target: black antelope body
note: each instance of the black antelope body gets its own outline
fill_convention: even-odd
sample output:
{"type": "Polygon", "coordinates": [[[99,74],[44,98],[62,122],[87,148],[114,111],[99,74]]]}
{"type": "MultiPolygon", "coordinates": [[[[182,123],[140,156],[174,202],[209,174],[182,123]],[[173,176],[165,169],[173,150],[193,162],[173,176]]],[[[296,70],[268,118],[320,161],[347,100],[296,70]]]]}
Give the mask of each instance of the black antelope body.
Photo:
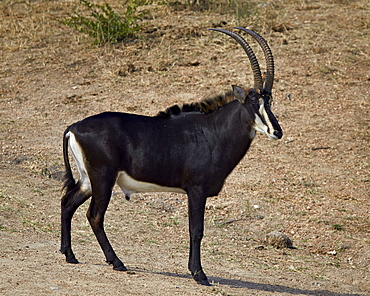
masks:
{"type": "Polygon", "coordinates": [[[255,38],[262,48],[266,61],[266,77],[262,78],[260,67],[252,50],[246,41],[236,33],[221,29],[210,29],[230,35],[243,47],[250,61],[254,77],[254,87],[248,90],[234,85],[233,90],[219,96],[196,103],[174,106],[153,117],[123,113],[107,112],[92,116],[68,126],[64,134],[63,146],[66,171],[64,188],[66,192],[61,201],[61,250],[69,263],[78,263],[71,247],[71,219],[77,208],[91,197],[91,201],[87,214],[88,220],[109,264],[116,270],[125,271],[126,267],[116,255],[105,233],[103,221],[111,196],[113,186],[117,183],[123,191],[128,199],[132,193],[143,192],[174,192],[188,194],[188,213],[190,237],[190,251],[188,267],[194,279],[200,284],[209,285],[208,279],[202,269],[200,255],[200,246],[203,235],[205,206],[207,197],[216,196],[222,188],[226,178],[245,155],[257,131],[262,132],[272,139],[281,139],[282,131],[270,108],[274,73],[274,65],[272,53],[266,41],[255,32],[244,28],[239,28],[255,38]],[[73,178],[68,155],[69,148],[71,150],[80,175],[77,181],[73,178]]]}

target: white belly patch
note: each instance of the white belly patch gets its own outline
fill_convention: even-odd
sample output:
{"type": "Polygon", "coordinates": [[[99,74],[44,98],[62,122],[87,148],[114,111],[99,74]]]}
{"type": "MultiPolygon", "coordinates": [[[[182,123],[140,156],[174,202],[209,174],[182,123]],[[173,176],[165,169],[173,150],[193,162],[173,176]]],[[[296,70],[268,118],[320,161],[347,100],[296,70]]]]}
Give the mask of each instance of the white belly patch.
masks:
{"type": "Polygon", "coordinates": [[[186,193],[183,189],[174,187],[170,187],[162,186],[156,184],[139,181],[134,179],[125,172],[121,171],[118,175],[116,182],[123,191],[128,198],[132,193],[147,192],[169,192],[182,193],[186,193]]]}

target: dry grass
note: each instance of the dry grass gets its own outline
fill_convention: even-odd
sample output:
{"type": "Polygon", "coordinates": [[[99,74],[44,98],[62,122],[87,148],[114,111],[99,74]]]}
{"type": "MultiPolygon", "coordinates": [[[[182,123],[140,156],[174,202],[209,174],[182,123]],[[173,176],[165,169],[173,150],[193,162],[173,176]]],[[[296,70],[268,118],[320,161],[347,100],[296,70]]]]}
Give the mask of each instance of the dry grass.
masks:
{"type": "Polygon", "coordinates": [[[213,10],[201,11],[167,5],[152,5],[142,38],[128,43],[98,47],[91,45],[91,40],[58,22],[74,5],[74,1],[4,1],[0,2],[0,143],[0,227],[2,247],[1,259],[3,268],[0,290],[6,294],[49,294],[51,287],[59,287],[59,292],[86,294],[151,293],[202,295],[206,294],[271,295],[275,292],[282,295],[303,294],[341,295],[345,293],[364,295],[369,294],[370,218],[370,160],[370,111],[369,1],[325,1],[315,2],[282,0],[267,4],[256,2],[256,11],[250,19],[240,19],[230,12],[223,14],[213,10]],[[182,196],[167,194],[138,195],[128,204],[119,193],[115,193],[106,218],[108,231],[116,250],[134,273],[129,275],[113,273],[106,265],[93,265],[103,259],[85,218],[86,206],[76,213],[74,224],[74,243],[77,254],[84,263],[76,267],[64,264],[58,248],[60,182],[46,177],[45,173],[62,168],[60,139],[65,126],[86,116],[107,110],[114,110],[153,115],[172,104],[193,101],[230,88],[230,84],[251,85],[250,69],[240,48],[225,36],[209,32],[206,28],[218,26],[229,28],[237,25],[248,26],[265,35],[274,52],[277,72],[274,86],[275,110],[286,134],[281,142],[271,142],[258,135],[249,153],[228,179],[220,197],[209,199],[207,204],[206,231],[203,247],[204,266],[211,279],[221,284],[209,290],[196,286],[185,276],[188,244],[186,199],[182,196]],[[279,251],[272,248],[258,249],[267,233],[274,230],[283,231],[292,239],[295,250],[279,251]],[[115,284],[125,281],[126,286],[115,284]]]}

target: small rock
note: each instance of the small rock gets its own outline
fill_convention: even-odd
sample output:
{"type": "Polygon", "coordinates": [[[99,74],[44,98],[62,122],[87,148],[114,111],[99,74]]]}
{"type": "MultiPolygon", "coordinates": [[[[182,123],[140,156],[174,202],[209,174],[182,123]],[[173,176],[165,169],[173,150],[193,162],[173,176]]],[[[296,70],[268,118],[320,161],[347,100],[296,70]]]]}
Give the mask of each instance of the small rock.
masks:
{"type": "Polygon", "coordinates": [[[52,167],[47,166],[42,169],[42,175],[49,178],[59,181],[63,181],[65,172],[60,170],[60,166],[57,165],[52,167]]]}
{"type": "Polygon", "coordinates": [[[267,244],[272,246],[278,249],[287,248],[292,248],[293,246],[292,242],[287,235],[281,232],[277,231],[273,231],[266,235],[265,241],[267,244]]]}
{"type": "Polygon", "coordinates": [[[189,62],[189,66],[199,66],[201,64],[198,60],[194,60],[189,62]]]}
{"type": "Polygon", "coordinates": [[[340,251],[345,251],[350,249],[352,247],[350,245],[346,244],[341,244],[339,248],[340,251]]]}
{"type": "Polygon", "coordinates": [[[124,77],[125,77],[134,72],[137,71],[137,70],[134,64],[130,63],[126,63],[128,64],[122,66],[120,70],[118,71],[118,75],[124,77]]]}
{"type": "Polygon", "coordinates": [[[255,249],[258,250],[263,250],[266,248],[262,245],[258,245],[260,246],[256,246],[255,249]]]}

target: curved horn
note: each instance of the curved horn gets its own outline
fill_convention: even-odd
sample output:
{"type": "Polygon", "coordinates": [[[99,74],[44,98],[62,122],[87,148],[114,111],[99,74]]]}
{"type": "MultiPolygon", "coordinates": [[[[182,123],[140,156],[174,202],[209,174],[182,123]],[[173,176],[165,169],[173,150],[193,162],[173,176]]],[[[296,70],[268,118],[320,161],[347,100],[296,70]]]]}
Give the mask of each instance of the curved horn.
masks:
{"type": "Polygon", "coordinates": [[[210,30],[217,31],[221,32],[230,36],[236,40],[242,47],[246,53],[248,57],[251,64],[252,69],[254,77],[254,87],[257,89],[262,90],[263,85],[261,71],[256,57],[254,53],[249,45],[242,37],[235,33],[227,30],[211,28],[210,30]]]}
{"type": "Polygon", "coordinates": [[[266,77],[265,81],[263,85],[263,90],[267,92],[271,93],[274,80],[274,60],[271,49],[270,48],[265,39],[262,37],[257,33],[251,30],[241,27],[235,27],[235,29],[239,29],[247,33],[253,37],[254,37],[261,47],[264,53],[265,58],[266,62],[266,77]]]}

